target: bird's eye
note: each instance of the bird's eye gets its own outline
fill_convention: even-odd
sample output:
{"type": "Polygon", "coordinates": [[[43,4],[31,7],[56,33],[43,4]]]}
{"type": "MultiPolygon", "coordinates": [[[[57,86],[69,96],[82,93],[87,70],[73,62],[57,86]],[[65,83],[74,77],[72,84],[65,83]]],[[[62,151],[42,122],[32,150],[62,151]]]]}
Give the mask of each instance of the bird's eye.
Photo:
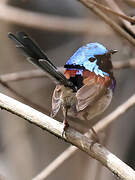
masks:
{"type": "Polygon", "coordinates": [[[92,57],[91,57],[88,59],[90,62],[93,62],[97,59],[92,57]]]}

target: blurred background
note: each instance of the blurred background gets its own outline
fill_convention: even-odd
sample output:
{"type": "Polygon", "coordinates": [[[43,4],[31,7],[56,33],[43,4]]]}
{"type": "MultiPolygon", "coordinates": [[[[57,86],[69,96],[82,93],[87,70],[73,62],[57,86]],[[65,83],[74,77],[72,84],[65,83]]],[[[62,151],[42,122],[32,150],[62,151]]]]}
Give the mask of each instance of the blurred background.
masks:
{"type": "MultiPolygon", "coordinates": [[[[46,0],[40,0],[36,1],[28,0],[1,0],[0,5],[0,75],[22,71],[36,69],[33,65],[29,63],[15,47],[13,43],[7,37],[8,32],[25,31],[33,38],[48,55],[57,66],[63,66],[69,57],[81,46],[87,43],[94,42],[100,42],[110,49],[117,49],[118,53],[112,57],[113,61],[119,61],[117,60],[127,61],[135,56],[133,45],[123,37],[117,33],[98,16],[88,9],[78,1],[74,0],[56,0],[52,1],[46,0]]],[[[0,111],[0,174],[1,180],[29,180],[33,178],[51,162],[63,152],[70,145],[60,139],[25,121],[20,118],[5,111],[0,111]]],[[[130,166],[135,167],[134,140],[135,142],[135,108],[133,107],[107,128],[105,135],[104,142],[107,148],[130,166]]],[[[47,180],[57,180],[61,179],[68,180],[89,180],[99,180],[116,179],[109,170],[101,166],[97,161],[92,159],[81,151],[78,151],[68,159],[49,176],[48,175],[47,180]]],[[[51,98],[55,84],[46,78],[36,78],[13,82],[8,82],[9,86],[32,102],[46,109],[51,112],[51,98]]],[[[129,69],[115,70],[114,73],[117,81],[117,85],[112,103],[107,111],[101,116],[96,119],[95,122],[104,117],[112,111],[119,105],[126,101],[135,91],[135,69],[131,68],[129,69]]],[[[134,15],[135,9],[135,1],[112,1],[109,2],[114,2],[126,15],[134,15]]],[[[134,38],[135,26],[125,23],[120,19],[108,13],[108,17],[113,18],[114,21],[134,38]]],[[[14,94],[8,89],[0,85],[1,92],[17,99],[25,103],[24,101],[14,94]]],[[[96,2],[103,4],[108,5],[107,1],[100,0],[96,2]]],[[[33,107],[35,106],[31,103],[27,103],[33,107]]]]}

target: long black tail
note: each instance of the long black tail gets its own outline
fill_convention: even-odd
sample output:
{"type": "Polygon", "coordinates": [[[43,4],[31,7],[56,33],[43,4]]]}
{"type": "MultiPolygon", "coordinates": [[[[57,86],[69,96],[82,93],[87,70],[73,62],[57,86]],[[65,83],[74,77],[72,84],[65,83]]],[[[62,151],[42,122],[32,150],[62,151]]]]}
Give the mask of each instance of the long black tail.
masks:
{"type": "Polygon", "coordinates": [[[22,50],[22,51],[27,58],[29,60],[34,64],[38,66],[45,71],[51,75],[57,81],[66,86],[71,87],[74,91],[75,89],[75,85],[74,87],[73,83],[66,79],[66,77],[60,72],[58,70],[49,59],[47,56],[40,48],[26,33],[22,32],[19,32],[15,34],[17,35],[11,34],[13,33],[8,33],[8,37],[13,40],[16,44],[16,47],[22,50]]]}

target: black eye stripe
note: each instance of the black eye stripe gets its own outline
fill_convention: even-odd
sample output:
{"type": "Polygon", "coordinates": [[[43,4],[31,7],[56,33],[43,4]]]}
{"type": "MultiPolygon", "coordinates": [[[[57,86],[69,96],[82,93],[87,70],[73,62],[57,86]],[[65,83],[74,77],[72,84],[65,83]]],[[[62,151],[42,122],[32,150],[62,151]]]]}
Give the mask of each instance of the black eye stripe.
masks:
{"type": "Polygon", "coordinates": [[[89,57],[91,58],[87,59],[91,62],[93,62],[97,59],[95,58],[89,57]]]}

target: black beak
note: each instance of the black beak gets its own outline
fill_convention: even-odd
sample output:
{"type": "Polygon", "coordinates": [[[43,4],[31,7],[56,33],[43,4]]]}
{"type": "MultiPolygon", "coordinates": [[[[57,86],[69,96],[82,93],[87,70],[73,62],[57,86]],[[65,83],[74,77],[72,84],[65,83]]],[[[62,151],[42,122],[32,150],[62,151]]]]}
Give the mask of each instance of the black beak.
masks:
{"type": "Polygon", "coordinates": [[[113,49],[109,50],[110,55],[111,54],[113,54],[119,51],[117,50],[111,50],[113,49]]]}

